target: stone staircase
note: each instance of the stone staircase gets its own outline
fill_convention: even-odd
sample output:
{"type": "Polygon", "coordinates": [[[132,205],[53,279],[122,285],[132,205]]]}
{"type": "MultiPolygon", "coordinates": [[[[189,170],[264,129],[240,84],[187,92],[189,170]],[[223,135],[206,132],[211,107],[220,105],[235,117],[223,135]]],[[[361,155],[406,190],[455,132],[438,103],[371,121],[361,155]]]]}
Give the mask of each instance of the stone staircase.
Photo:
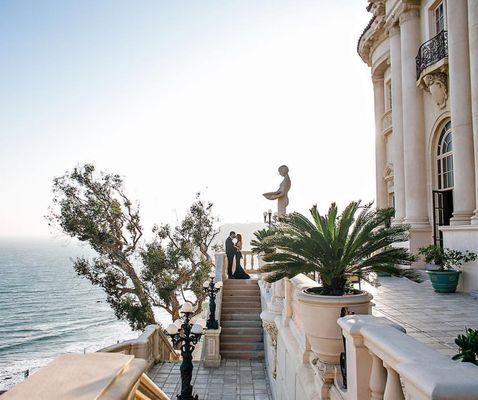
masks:
{"type": "Polygon", "coordinates": [[[262,332],[262,322],[260,318],[261,306],[260,291],[257,280],[237,280],[229,279],[224,281],[222,300],[221,317],[221,325],[222,329],[220,339],[220,349],[221,357],[227,359],[264,359],[264,350],[262,332]]]}

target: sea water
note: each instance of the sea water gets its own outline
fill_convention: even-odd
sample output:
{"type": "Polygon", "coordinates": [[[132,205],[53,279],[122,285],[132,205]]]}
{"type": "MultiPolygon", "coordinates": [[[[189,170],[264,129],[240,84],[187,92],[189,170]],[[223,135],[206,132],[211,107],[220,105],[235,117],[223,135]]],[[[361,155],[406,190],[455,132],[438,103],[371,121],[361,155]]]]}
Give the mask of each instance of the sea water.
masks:
{"type": "Polygon", "coordinates": [[[39,240],[10,240],[0,239],[0,391],[5,390],[22,380],[26,371],[33,372],[60,354],[92,352],[123,340],[137,337],[139,332],[133,332],[125,321],[118,321],[105,299],[106,297],[101,288],[95,287],[86,279],[77,275],[73,268],[73,258],[80,256],[92,257],[94,253],[88,248],[63,239],[39,240]]]}

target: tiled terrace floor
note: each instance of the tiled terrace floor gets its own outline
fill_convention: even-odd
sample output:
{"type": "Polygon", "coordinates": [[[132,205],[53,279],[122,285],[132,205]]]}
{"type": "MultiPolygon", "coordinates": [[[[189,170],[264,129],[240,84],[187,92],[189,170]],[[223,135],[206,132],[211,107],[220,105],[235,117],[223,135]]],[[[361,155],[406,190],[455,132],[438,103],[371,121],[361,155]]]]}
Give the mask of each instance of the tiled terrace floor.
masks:
{"type": "MultiPolygon", "coordinates": [[[[272,400],[272,398],[263,361],[235,360],[222,360],[220,368],[205,368],[199,363],[194,363],[193,378],[194,393],[199,395],[200,400],[272,400]]],[[[175,399],[180,390],[180,363],[163,363],[155,365],[150,371],[149,376],[171,399],[175,399]]]]}
{"type": "Polygon", "coordinates": [[[396,322],[404,327],[409,335],[425,343],[445,355],[451,355],[456,354],[456,347],[454,340],[459,333],[463,333],[465,326],[471,328],[478,329],[478,300],[466,294],[461,293],[447,294],[435,293],[429,280],[418,284],[403,278],[391,278],[379,278],[381,286],[377,288],[363,287],[374,295],[375,306],[373,311],[374,315],[384,316],[396,322]]]}

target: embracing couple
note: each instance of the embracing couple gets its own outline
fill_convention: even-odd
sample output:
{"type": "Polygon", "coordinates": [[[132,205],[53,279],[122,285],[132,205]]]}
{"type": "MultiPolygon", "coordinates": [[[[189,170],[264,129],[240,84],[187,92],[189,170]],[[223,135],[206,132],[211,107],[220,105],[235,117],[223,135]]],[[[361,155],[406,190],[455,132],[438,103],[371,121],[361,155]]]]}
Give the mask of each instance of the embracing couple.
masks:
{"type": "Polygon", "coordinates": [[[242,246],[242,234],[237,234],[233,231],[231,231],[225,243],[226,253],[228,265],[227,266],[227,274],[229,279],[249,279],[250,277],[244,270],[241,265],[242,253],[241,254],[242,246]],[[233,273],[233,266],[235,263],[235,268],[233,273]]]}

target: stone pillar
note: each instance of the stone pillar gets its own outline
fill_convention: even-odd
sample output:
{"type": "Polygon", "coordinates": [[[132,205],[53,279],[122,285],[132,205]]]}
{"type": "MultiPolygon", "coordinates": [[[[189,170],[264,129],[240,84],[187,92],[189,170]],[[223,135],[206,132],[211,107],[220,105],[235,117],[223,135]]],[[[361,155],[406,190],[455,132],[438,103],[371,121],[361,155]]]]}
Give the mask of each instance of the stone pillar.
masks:
{"type": "Polygon", "coordinates": [[[391,157],[393,165],[394,183],[395,211],[394,223],[399,223],[403,222],[405,215],[405,193],[404,170],[403,133],[403,113],[402,94],[401,55],[400,30],[399,25],[394,25],[389,31],[390,43],[391,84],[392,94],[392,130],[391,157]]]}
{"type": "Polygon", "coordinates": [[[221,327],[218,329],[206,329],[204,335],[204,348],[203,352],[204,360],[203,358],[204,366],[209,368],[212,367],[216,368],[220,366],[221,357],[220,352],[220,339],[221,327]]]}
{"type": "Polygon", "coordinates": [[[384,178],[384,173],[386,165],[386,145],[382,127],[382,117],[385,110],[384,87],[384,81],[383,76],[372,77],[374,92],[375,127],[375,150],[376,172],[376,202],[377,208],[383,208],[387,207],[387,190],[384,178]]]}
{"type": "Polygon", "coordinates": [[[475,1],[471,0],[468,3],[468,22],[470,58],[470,72],[471,88],[472,110],[473,133],[474,151],[475,173],[475,200],[476,202],[474,214],[471,221],[472,225],[478,225],[478,143],[478,7],[475,1]]]}
{"type": "Polygon", "coordinates": [[[393,167],[393,182],[395,201],[395,214],[394,223],[401,223],[405,218],[405,180],[403,164],[403,115],[402,92],[402,56],[400,40],[400,27],[395,25],[389,30],[390,42],[390,63],[392,71],[391,75],[392,83],[392,153],[391,155],[393,167]]]}
{"type": "MultiPolygon", "coordinates": [[[[470,66],[470,51],[468,33],[467,0],[454,0],[452,6],[448,7],[448,36],[449,58],[449,80],[451,123],[453,135],[454,191],[454,212],[451,221],[451,225],[464,225],[470,223],[470,219],[476,206],[475,197],[475,177],[472,124],[470,66]]],[[[477,7],[476,1],[471,1],[471,8],[477,7]]]]}
{"type": "Polygon", "coordinates": [[[429,225],[427,202],[427,193],[424,120],[422,92],[416,85],[416,65],[415,58],[419,47],[421,43],[419,9],[411,9],[400,15],[402,74],[403,123],[403,135],[406,209],[405,222],[417,228],[429,225]]]}

